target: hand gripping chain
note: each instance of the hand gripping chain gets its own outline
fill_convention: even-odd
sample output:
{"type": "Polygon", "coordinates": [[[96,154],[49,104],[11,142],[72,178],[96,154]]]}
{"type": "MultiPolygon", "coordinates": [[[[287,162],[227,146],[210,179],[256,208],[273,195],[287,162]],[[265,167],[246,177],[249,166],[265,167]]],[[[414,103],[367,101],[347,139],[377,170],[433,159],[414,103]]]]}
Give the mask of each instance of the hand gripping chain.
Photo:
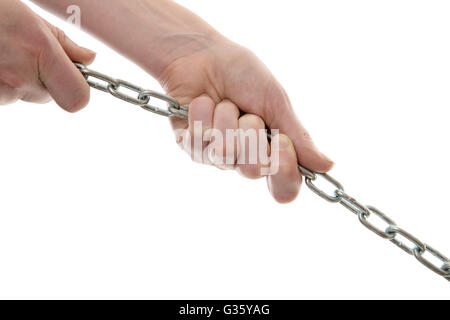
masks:
{"type": "MultiPolygon", "coordinates": [[[[450,281],[450,260],[434,248],[423,242],[408,232],[396,225],[396,223],[382,212],[374,207],[364,205],[346,193],[341,183],[327,174],[313,172],[303,167],[299,163],[298,167],[305,179],[307,186],[316,194],[327,201],[335,203],[339,203],[352,212],[358,217],[360,222],[368,229],[384,239],[388,240],[410,255],[415,257],[419,262],[432,271],[450,281]],[[316,184],[319,179],[323,179],[334,187],[335,191],[332,193],[327,193],[316,184]],[[370,217],[375,216],[386,224],[386,228],[384,230],[377,227],[372,223],[370,217]],[[440,263],[436,263],[431,261],[425,257],[426,252],[435,257],[440,263]],[[402,237],[410,242],[413,246],[409,246],[400,240],[398,240],[402,237]]],[[[75,64],[91,87],[110,94],[115,97],[142,108],[150,112],[167,117],[176,117],[188,120],[188,109],[178,103],[178,101],[171,97],[151,90],[147,90],[125,81],[112,78],[104,74],[94,71],[79,63],[75,64]],[[167,104],[167,108],[160,108],[152,104],[152,99],[160,100],[167,104]],[[120,92],[121,87],[137,92],[135,97],[120,92]]]]}

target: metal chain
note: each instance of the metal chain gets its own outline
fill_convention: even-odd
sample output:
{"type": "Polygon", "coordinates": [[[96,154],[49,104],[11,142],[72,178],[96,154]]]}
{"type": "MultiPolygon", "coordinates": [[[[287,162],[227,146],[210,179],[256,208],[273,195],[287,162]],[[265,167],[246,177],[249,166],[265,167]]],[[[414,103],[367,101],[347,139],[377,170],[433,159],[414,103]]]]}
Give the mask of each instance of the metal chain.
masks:
{"type": "MultiPolygon", "coordinates": [[[[371,206],[366,206],[344,192],[344,186],[338,181],[325,173],[317,173],[309,170],[299,164],[298,167],[300,171],[305,178],[306,184],[313,192],[322,198],[330,202],[339,203],[358,216],[360,222],[368,229],[384,239],[388,240],[410,255],[414,256],[419,262],[432,271],[450,281],[450,260],[434,248],[423,242],[405,230],[397,226],[395,222],[379,210],[371,206]],[[335,189],[333,193],[328,193],[316,185],[320,177],[331,185],[335,189]],[[382,220],[387,226],[384,230],[377,227],[369,220],[370,216],[375,216],[382,220]],[[438,265],[425,257],[426,252],[438,259],[442,264],[438,265]],[[400,236],[412,243],[414,246],[409,246],[400,240],[400,236]]],[[[109,93],[115,97],[142,108],[150,112],[167,117],[177,117],[183,119],[188,119],[188,110],[185,106],[181,106],[175,98],[150,90],[146,90],[128,82],[121,80],[112,78],[106,75],[89,69],[85,66],[79,63],[75,64],[87,81],[90,86],[101,91],[109,93]],[[167,103],[167,108],[160,108],[150,103],[153,98],[161,101],[167,103]],[[126,88],[132,91],[136,92],[136,97],[120,92],[121,87],[126,88]]]]}
{"type": "Polygon", "coordinates": [[[188,111],[186,107],[180,106],[177,100],[167,95],[150,90],[147,90],[123,80],[113,78],[101,73],[94,71],[79,63],[75,63],[76,67],[80,70],[86,80],[91,87],[104,92],[109,93],[113,96],[129,103],[140,107],[147,111],[166,117],[170,117],[174,116],[185,119],[188,119],[188,111]],[[153,98],[161,101],[167,103],[167,108],[159,108],[150,102],[153,98]],[[120,91],[120,88],[125,88],[136,93],[135,97],[120,91]]]}
{"type": "Polygon", "coordinates": [[[398,226],[395,222],[381,211],[372,206],[365,206],[345,192],[343,186],[336,180],[327,174],[323,173],[316,173],[306,170],[299,165],[299,169],[305,176],[307,186],[315,193],[324,199],[330,202],[339,203],[358,216],[360,222],[368,229],[384,239],[388,240],[410,255],[414,256],[419,262],[435,273],[450,281],[450,260],[441,253],[432,247],[398,226]],[[327,193],[318,187],[315,182],[321,177],[335,188],[334,193],[327,193]],[[384,222],[387,226],[384,230],[375,226],[368,218],[375,216],[384,222]],[[425,253],[429,253],[440,261],[439,265],[425,257],[425,253]],[[410,246],[400,240],[400,236],[413,244],[410,246]]]}

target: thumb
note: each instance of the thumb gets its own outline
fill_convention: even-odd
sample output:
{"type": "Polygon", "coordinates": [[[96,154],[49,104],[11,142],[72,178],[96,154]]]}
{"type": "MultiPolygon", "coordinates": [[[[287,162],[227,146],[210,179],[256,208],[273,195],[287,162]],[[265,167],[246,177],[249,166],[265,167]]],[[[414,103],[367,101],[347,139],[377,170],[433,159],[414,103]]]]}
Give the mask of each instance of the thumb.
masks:
{"type": "Polygon", "coordinates": [[[89,101],[90,95],[90,89],[85,79],[73,63],[72,59],[78,62],[85,63],[91,62],[94,58],[95,54],[86,49],[77,46],[61,32],[57,37],[51,37],[39,56],[38,67],[40,79],[56,103],[65,110],[71,112],[76,112],[86,106],[89,101]]]}
{"type": "Polygon", "coordinates": [[[274,103],[267,105],[265,112],[267,116],[264,118],[272,120],[267,123],[271,129],[279,129],[281,133],[288,135],[294,144],[297,155],[297,158],[300,164],[310,170],[323,173],[330,171],[335,164],[329,158],[319,151],[308,132],[297,117],[286,93],[282,88],[278,88],[276,98],[273,99],[269,98],[269,101],[274,101],[274,103]]]}

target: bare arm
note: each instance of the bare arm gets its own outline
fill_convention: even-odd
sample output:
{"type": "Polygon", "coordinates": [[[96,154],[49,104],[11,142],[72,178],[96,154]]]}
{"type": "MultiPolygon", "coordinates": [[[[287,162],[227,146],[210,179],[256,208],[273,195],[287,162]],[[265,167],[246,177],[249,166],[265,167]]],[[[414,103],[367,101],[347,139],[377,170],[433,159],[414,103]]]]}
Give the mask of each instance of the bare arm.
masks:
{"type": "Polygon", "coordinates": [[[88,31],[109,45],[122,54],[128,57],[158,79],[165,68],[172,62],[181,57],[186,55],[186,51],[197,51],[214,44],[222,36],[199,17],[188,10],[172,1],[162,0],[76,0],[32,0],[37,4],[48,10],[53,12],[60,16],[67,16],[66,10],[71,5],[77,5],[81,8],[82,20],[82,28],[88,31]]]}
{"type": "Polygon", "coordinates": [[[226,39],[200,18],[188,10],[169,0],[34,0],[40,5],[61,15],[65,15],[67,6],[75,4],[81,8],[83,27],[141,66],[156,78],[169,94],[185,105],[189,105],[189,121],[172,118],[172,124],[176,132],[179,145],[189,153],[195,161],[211,164],[223,169],[235,169],[247,178],[259,178],[267,175],[269,190],[276,200],[283,202],[293,201],[300,190],[301,176],[297,166],[297,162],[311,170],[322,172],[329,171],[333,163],[317,149],[309,135],[297,117],[286,92],[263,63],[249,50],[226,39]],[[255,164],[250,162],[244,132],[264,130],[266,125],[271,129],[280,129],[280,145],[270,144],[264,134],[259,139],[271,155],[278,154],[280,167],[268,176],[263,169],[267,162],[260,153],[255,164]],[[225,135],[228,130],[236,131],[238,138],[215,145],[210,149],[206,149],[215,141],[207,133],[212,127],[225,135]],[[190,137],[198,135],[205,141],[203,148],[192,149],[190,137]],[[201,132],[196,134],[194,129],[195,123],[201,121],[201,132]]]}

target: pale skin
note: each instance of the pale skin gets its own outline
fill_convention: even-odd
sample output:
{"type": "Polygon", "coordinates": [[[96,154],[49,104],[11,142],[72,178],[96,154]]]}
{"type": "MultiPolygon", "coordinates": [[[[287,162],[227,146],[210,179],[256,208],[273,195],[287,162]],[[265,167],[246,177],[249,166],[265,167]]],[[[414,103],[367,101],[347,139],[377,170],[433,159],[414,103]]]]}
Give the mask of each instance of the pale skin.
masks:
{"type": "MultiPolygon", "coordinates": [[[[332,168],[333,162],[319,151],[296,115],[286,92],[267,68],[252,52],[226,38],[193,13],[172,1],[160,0],[33,0],[40,6],[66,18],[66,8],[71,5],[79,5],[82,13],[82,27],[140,66],[160,82],[167,93],[175,98],[183,105],[189,106],[189,121],[174,118],[170,120],[175,130],[187,128],[192,134],[194,121],[202,121],[203,129],[215,128],[224,132],[228,129],[262,129],[266,127],[280,130],[278,150],[271,149],[266,138],[262,141],[271,152],[279,152],[279,171],[267,177],[269,191],[278,202],[287,203],[297,198],[301,184],[301,175],[297,167],[298,162],[312,171],[327,172],[332,168]]],[[[32,102],[44,102],[51,98],[65,110],[75,112],[86,106],[89,100],[89,88],[84,79],[70,61],[77,61],[89,65],[94,59],[96,53],[75,44],[59,30],[44,21],[18,0],[1,0],[0,8],[0,103],[10,103],[19,99],[32,102]]],[[[233,146],[217,154],[237,162],[225,169],[235,169],[245,177],[253,179],[260,178],[260,164],[238,164],[237,160],[246,153],[236,138],[233,146]]],[[[177,143],[183,147],[185,137],[177,135],[177,143]]],[[[207,162],[215,165],[214,157],[207,162]]],[[[225,167],[217,164],[220,169],[225,167]]]]}

